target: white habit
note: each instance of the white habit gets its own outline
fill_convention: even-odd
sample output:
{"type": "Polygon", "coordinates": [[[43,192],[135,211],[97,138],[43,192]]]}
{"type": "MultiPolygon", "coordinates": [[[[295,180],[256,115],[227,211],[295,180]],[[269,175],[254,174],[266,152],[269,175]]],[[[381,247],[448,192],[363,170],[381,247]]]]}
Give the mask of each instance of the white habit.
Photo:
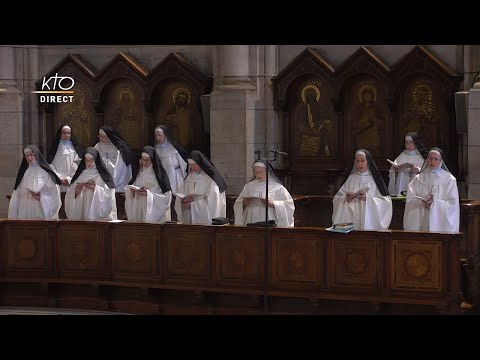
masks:
{"type": "Polygon", "coordinates": [[[43,169],[38,163],[29,166],[25,172],[22,180],[18,186],[13,192],[9,203],[8,218],[25,219],[38,219],[51,220],[58,219],[58,213],[61,206],[60,188],[51,178],[48,172],[43,169]],[[40,192],[40,201],[36,200],[31,194],[29,190],[37,193],[40,192]]]}
{"type": "Polygon", "coordinates": [[[142,167],[133,185],[140,187],[144,187],[148,195],[142,196],[137,193],[134,197],[127,185],[125,188],[125,209],[128,220],[133,221],[154,222],[158,222],[162,223],[171,220],[170,207],[172,195],[171,190],[164,194],[160,186],[159,185],[152,166],[146,169],[142,167]]]}
{"type": "MultiPolygon", "coordinates": [[[[81,160],[76,151],[71,141],[63,142],[65,141],[60,141],[57,150],[56,154],[50,165],[52,169],[55,173],[60,179],[67,179],[69,183],[74,175],[79,165],[73,161],[76,160],[81,160]]],[[[68,187],[64,185],[60,185],[61,192],[66,192],[68,187]]]]}
{"type": "Polygon", "coordinates": [[[226,216],[226,200],[225,191],[220,193],[219,188],[215,181],[211,178],[203,171],[199,173],[190,173],[186,178],[183,184],[179,188],[176,192],[185,195],[196,195],[194,201],[191,202],[191,208],[186,208],[182,210],[182,199],[177,196],[175,203],[175,210],[179,221],[188,224],[204,224],[211,225],[213,218],[226,216]]]}
{"type": "Polygon", "coordinates": [[[86,168],[80,175],[68,188],[65,198],[65,211],[68,219],[85,220],[101,220],[108,221],[117,219],[117,211],[115,197],[115,190],[108,187],[103,180],[96,168],[91,169],[86,168]],[[84,187],[76,199],[75,197],[75,188],[77,183],[86,183],[90,181],[96,182],[95,190],[90,190],[84,187]]]}
{"type": "MultiPolygon", "coordinates": [[[[401,195],[402,191],[407,191],[409,182],[414,178],[416,174],[410,172],[410,167],[396,173],[392,166],[389,171],[389,179],[388,190],[391,195],[401,195]]],[[[416,150],[413,151],[403,150],[395,160],[394,163],[398,165],[405,163],[410,163],[421,169],[424,162],[422,155],[416,150]]]]}
{"type": "MultiPolygon", "coordinates": [[[[265,207],[262,203],[260,198],[265,199],[265,181],[255,179],[246,184],[236,200],[234,205],[235,221],[235,225],[244,225],[255,222],[265,221],[265,207]],[[243,199],[248,197],[253,198],[247,206],[243,209],[243,199]]],[[[295,210],[294,201],[287,189],[280,183],[269,180],[268,198],[273,201],[274,208],[268,207],[268,220],[275,220],[277,226],[290,227],[294,227],[294,212],[295,210]]]]}
{"type": "Polygon", "coordinates": [[[346,181],[333,198],[333,209],[332,220],[333,224],[350,222],[355,224],[355,229],[364,230],[377,230],[388,229],[391,222],[393,210],[392,205],[392,201],[389,195],[383,196],[378,189],[374,179],[369,170],[362,173],[357,172],[351,173],[346,181]],[[354,193],[364,187],[370,188],[366,194],[366,201],[356,198],[347,203],[346,194],[348,192],[354,193]]]}
{"type": "Polygon", "coordinates": [[[128,184],[132,177],[132,170],[131,165],[127,165],[123,159],[121,153],[114,144],[110,143],[106,144],[102,142],[98,142],[95,147],[98,151],[106,169],[108,170],[112,177],[115,185],[116,186],[115,191],[118,192],[123,192],[126,185],[128,184]]]}
{"type": "Polygon", "coordinates": [[[156,144],[155,147],[156,153],[157,153],[168,176],[172,192],[176,192],[181,184],[182,184],[187,174],[187,164],[180,155],[173,145],[167,140],[162,144],[156,144]]]}
{"type": "Polygon", "coordinates": [[[455,232],[459,232],[460,211],[459,200],[459,196],[456,179],[451,173],[441,168],[437,168],[433,173],[428,167],[416,176],[409,184],[407,194],[403,223],[404,230],[436,231],[455,232]],[[431,194],[433,195],[433,201],[429,209],[425,208],[423,201],[414,197],[415,196],[425,197],[431,194]]]}

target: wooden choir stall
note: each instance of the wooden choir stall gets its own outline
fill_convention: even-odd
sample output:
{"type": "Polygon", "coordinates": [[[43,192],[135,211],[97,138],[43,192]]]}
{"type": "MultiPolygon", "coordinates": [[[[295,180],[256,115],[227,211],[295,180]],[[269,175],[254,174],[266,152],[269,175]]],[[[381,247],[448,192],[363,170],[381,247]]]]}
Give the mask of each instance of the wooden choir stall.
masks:
{"type": "Polygon", "coordinates": [[[220,226],[120,222],[3,220],[0,224],[0,305],[5,306],[28,306],[106,310],[148,314],[293,314],[394,313],[433,313],[437,312],[458,313],[462,299],[460,281],[461,233],[429,233],[398,231],[353,231],[347,234],[330,232],[316,227],[292,228],[270,228],[265,248],[265,229],[230,225],[220,226]]]}

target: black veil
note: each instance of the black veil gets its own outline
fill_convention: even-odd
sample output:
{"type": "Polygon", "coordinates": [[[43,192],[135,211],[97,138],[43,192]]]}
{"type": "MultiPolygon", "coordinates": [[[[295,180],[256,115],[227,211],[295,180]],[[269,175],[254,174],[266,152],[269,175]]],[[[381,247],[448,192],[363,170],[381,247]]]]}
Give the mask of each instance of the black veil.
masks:
{"type": "MultiPolygon", "coordinates": [[[[49,174],[54,183],[61,185],[61,181],[51,168],[37,146],[31,144],[24,147],[31,149],[34,154],[39,165],[49,174]]],[[[22,180],[25,173],[29,166],[27,161],[24,156],[18,171],[14,187],[15,191],[22,180]]]]}
{"type": "MultiPolygon", "coordinates": [[[[169,179],[165,169],[164,168],[159,157],[155,150],[152,146],[145,146],[141,151],[148,154],[152,160],[152,164],[156,179],[158,183],[161,188],[163,193],[165,193],[171,190],[169,179]]],[[[142,169],[141,165],[136,174],[132,178],[129,184],[134,184],[135,180],[142,169]]]]}
{"type": "Polygon", "coordinates": [[[111,175],[105,167],[97,149],[93,147],[88,147],[85,151],[85,153],[70,183],[70,185],[74,183],[76,179],[80,176],[82,172],[86,169],[85,156],[87,153],[93,156],[95,161],[96,167],[102,179],[105,183],[110,189],[115,189],[114,181],[111,175]]]}
{"type": "Polygon", "coordinates": [[[197,150],[193,150],[187,159],[191,159],[197,163],[206,174],[215,181],[219,188],[220,193],[224,192],[227,188],[227,184],[219,172],[211,161],[201,152],[197,150]]]}
{"type": "Polygon", "coordinates": [[[67,124],[62,124],[58,129],[53,139],[48,153],[47,160],[48,163],[52,163],[57,151],[59,143],[61,139],[61,134],[63,127],[68,126],[71,130],[71,135],[70,140],[76,152],[80,158],[84,158],[83,157],[85,151],[85,147],[83,145],[79,144],[74,133],[72,128],[67,124]]]}

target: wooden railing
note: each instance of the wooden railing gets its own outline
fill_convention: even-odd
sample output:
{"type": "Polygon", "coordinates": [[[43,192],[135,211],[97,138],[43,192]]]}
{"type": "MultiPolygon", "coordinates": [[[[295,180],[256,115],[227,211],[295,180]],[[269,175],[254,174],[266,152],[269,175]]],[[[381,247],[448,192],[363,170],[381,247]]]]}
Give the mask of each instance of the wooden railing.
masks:
{"type": "Polygon", "coordinates": [[[334,233],[315,227],[270,229],[265,255],[265,229],[239,226],[168,225],[128,222],[117,223],[61,220],[57,221],[3,220],[0,224],[0,304],[5,305],[92,309],[154,314],[189,313],[343,313],[351,311],[365,312],[362,307],[392,309],[399,304],[428,307],[455,314],[460,308],[460,255],[462,234],[391,231],[353,231],[347,234],[334,233]],[[269,276],[265,279],[265,260],[269,276]]]}

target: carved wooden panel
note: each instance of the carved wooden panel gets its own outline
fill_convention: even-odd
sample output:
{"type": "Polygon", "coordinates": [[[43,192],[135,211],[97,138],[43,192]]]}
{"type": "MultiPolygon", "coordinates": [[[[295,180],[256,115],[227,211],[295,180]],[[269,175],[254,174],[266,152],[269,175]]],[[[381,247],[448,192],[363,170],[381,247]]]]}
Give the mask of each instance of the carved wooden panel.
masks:
{"type": "Polygon", "coordinates": [[[379,248],[379,240],[369,240],[363,239],[345,240],[335,239],[333,243],[333,286],[340,288],[357,288],[365,290],[375,290],[381,280],[381,276],[378,272],[377,264],[382,263],[382,254],[379,248]]]}
{"type": "Polygon", "coordinates": [[[297,233],[288,230],[280,229],[274,229],[272,239],[272,255],[271,278],[275,288],[302,288],[311,289],[315,287],[324,287],[325,253],[325,243],[319,239],[318,233],[310,232],[302,232],[301,236],[297,233]]]}
{"type": "Polygon", "coordinates": [[[292,123],[293,149],[295,157],[317,157],[321,159],[333,159],[337,156],[336,129],[336,121],[334,115],[333,106],[331,102],[332,90],[328,83],[322,79],[317,77],[309,77],[299,83],[293,91],[293,113],[292,123]]]}
{"type": "Polygon", "coordinates": [[[74,88],[73,102],[69,103],[59,103],[55,118],[55,124],[53,128],[55,132],[62,124],[68,124],[72,129],[72,131],[78,142],[86,147],[93,146],[98,140],[95,132],[98,127],[95,118],[95,112],[93,104],[93,95],[89,87],[83,82],[76,80],[74,88]]]}
{"type": "Polygon", "coordinates": [[[262,233],[259,229],[222,227],[215,233],[215,275],[217,280],[221,283],[228,283],[244,285],[254,285],[263,282],[264,278],[264,237],[262,233]]]}
{"type": "Polygon", "coordinates": [[[172,226],[165,226],[162,235],[164,239],[165,253],[166,258],[164,258],[166,281],[185,281],[200,280],[205,281],[211,278],[209,269],[210,267],[210,244],[213,238],[213,227],[194,226],[184,225],[176,225],[172,226]]]}
{"type": "Polygon", "coordinates": [[[133,81],[129,79],[120,79],[114,81],[109,87],[109,91],[107,97],[106,123],[111,125],[115,129],[116,129],[129,145],[131,149],[142,149],[144,145],[145,108],[142,101],[143,97],[140,87],[133,81]]]}
{"type": "Polygon", "coordinates": [[[387,96],[386,87],[373,77],[362,77],[351,84],[348,93],[347,104],[347,118],[350,125],[349,139],[351,144],[349,154],[354,154],[357,149],[363,148],[369,150],[374,157],[385,156],[387,148],[388,137],[387,118],[388,120],[387,101],[387,96]]]}
{"type": "Polygon", "coordinates": [[[52,264],[51,249],[53,245],[50,239],[49,228],[45,226],[20,224],[5,224],[4,252],[7,256],[5,265],[6,273],[11,275],[18,276],[26,275],[36,277],[46,276],[51,268],[52,264]]]}
{"type": "Polygon", "coordinates": [[[90,226],[88,227],[76,225],[66,225],[59,228],[59,246],[60,260],[59,264],[60,274],[67,277],[96,277],[105,278],[109,277],[107,266],[107,239],[105,236],[105,228],[102,226],[90,226]]]}
{"type": "Polygon", "coordinates": [[[175,141],[185,149],[192,150],[197,144],[197,139],[203,132],[203,127],[201,115],[199,112],[199,98],[196,94],[194,89],[186,82],[182,81],[171,81],[164,85],[161,93],[158,93],[159,98],[154,100],[157,104],[156,115],[157,124],[162,124],[168,126],[172,131],[172,135],[175,141]]]}
{"type": "Polygon", "coordinates": [[[422,290],[442,291],[441,246],[441,242],[436,242],[432,241],[424,242],[417,240],[407,241],[409,240],[392,240],[391,250],[392,262],[393,268],[391,272],[392,278],[392,289],[399,290],[411,290],[415,291],[422,290]]]}
{"type": "Polygon", "coordinates": [[[138,226],[133,225],[128,227],[122,226],[124,224],[112,225],[112,267],[115,278],[121,278],[140,277],[153,276],[155,273],[156,253],[155,230],[159,231],[160,227],[155,227],[151,230],[151,226],[138,226]]]}
{"type": "Polygon", "coordinates": [[[408,80],[401,98],[400,116],[403,133],[412,132],[417,132],[422,141],[427,149],[437,146],[443,148],[446,142],[445,129],[445,117],[443,88],[437,80],[424,76],[415,76],[408,80]]]}

